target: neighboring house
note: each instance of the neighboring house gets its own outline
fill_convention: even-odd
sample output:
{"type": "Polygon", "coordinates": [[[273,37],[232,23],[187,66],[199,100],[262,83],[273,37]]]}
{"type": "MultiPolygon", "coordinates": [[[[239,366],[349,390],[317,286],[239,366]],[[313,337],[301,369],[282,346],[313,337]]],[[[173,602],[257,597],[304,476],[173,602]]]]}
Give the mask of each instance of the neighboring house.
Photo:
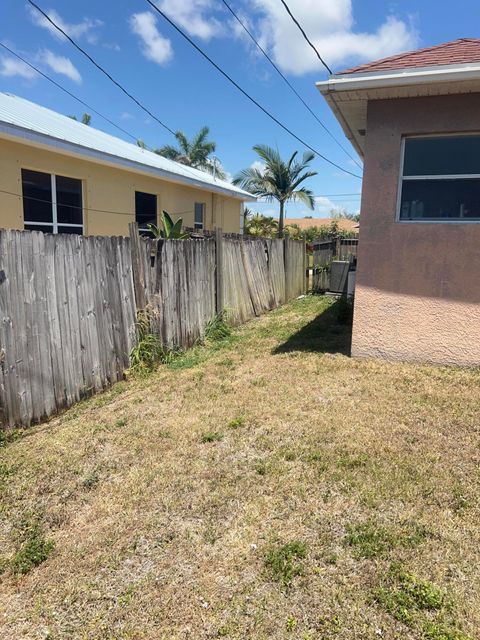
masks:
{"type": "Polygon", "coordinates": [[[226,232],[240,232],[243,222],[243,202],[256,199],[239,188],[203,172],[178,163],[18,97],[0,92],[0,228],[33,229],[56,233],[78,233],[88,235],[128,235],[128,223],[136,220],[144,230],[148,223],[157,223],[162,210],[167,210],[174,219],[182,217],[185,226],[200,229],[222,228],[226,232]]]}
{"type": "Polygon", "coordinates": [[[361,209],[361,223],[352,346],[352,355],[468,365],[480,365],[480,39],[462,39],[449,43],[395,56],[345,71],[318,85],[348,137],[364,161],[364,177],[361,209]]]}
{"type": "Polygon", "coordinates": [[[358,221],[354,221],[347,218],[316,218],[313,217],[309,218],[286,218],[284,222],[285,226],[292,225],[296,225],[303,230],[313,227],[321,229],[322,228],[330,228],[333,223],[338,224],[338,229],[342,231],[353,232],[358,234],[359,225],[358,221]]]}

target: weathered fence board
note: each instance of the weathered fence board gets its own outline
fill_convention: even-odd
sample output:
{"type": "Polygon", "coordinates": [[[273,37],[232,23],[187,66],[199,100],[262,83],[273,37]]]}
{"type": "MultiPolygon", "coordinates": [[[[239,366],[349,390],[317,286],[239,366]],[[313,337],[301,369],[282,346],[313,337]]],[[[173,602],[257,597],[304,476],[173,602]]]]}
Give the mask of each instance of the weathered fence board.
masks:
{"type": "Polygon", "coordinates": [[[0,286],[0,404],[5,425],[28,425],[78,401],[81,397],[102,389],[123,377],[134,335],[135,312],[129,240],[124,238],[97,238],[72,235],[52,236],[36,232],[0,231],[0,266],[4,279],[0,286]]]}
{"type": "Polygon", "coordinates": [[[151,328],[167,347],[188,347],[203,337],[208,323],[220,311],[225,311],[231,323],[239,324],[278,306],[304,292],[304,244],[287,239],[246,239],[218,234],[211,238],[179,240],[155,240],[139,236],[135,225],[131,225],[129,237],[86,237],[75,235],[45,235],[41,232],[0,230],[0,425],[29,425],[79,401],[83,397],[101,390],[123,377],[136,336],[137,313],[147,312],[151,328]]]}
{"type": "Polygon", "coordinates": [[[339,238],[335,240],[316,241],[313,246],[313,280],[312,287],[313,291],[318,292],[328,291],[330,287],[330,264],[333,259],[355,261],[357,256],[358,238],[339,238]]]}
{"type": "Polygon", "coordinates": [[[305,250],[303,242],[299,242],[285,237],[285,256],[286,298],[288,300],[305,293],[305,275],[304,252],[305,250]]]}

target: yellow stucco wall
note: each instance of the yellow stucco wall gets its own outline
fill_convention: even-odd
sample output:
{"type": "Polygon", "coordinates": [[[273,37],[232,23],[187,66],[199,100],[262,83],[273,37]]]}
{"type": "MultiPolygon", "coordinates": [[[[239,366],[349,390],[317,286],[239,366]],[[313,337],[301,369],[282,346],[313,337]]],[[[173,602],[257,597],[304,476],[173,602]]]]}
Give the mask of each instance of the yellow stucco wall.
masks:
{"type": "Polygon", "coordinates": [[[0,228],[23,228],[23,205],[20,197],[3,193],[7,191],[14,194],[22,194],[21,168],[30,169],[80,179],[83,183],[84,231],[85,235],[128,235],[128,223],[134,221],[135,201],[135,191],[142,191],[157,195],[157,215],[164,209],[175,219],[182,216],[185,227],[194,227],[194,202],[205,203],[205,230],[220,227],[226,232],[240,232],[241,200],[181,184],[172,183],[163,179],[135,173],[124,169],[102,165],[95,162],[0,138],[0,228]]]}

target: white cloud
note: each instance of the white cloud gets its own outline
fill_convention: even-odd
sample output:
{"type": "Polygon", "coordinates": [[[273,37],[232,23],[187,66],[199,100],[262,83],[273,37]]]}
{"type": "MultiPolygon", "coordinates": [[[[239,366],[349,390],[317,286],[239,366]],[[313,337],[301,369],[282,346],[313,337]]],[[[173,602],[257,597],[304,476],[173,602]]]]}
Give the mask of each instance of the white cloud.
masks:
{"type": "MultiPolygon", "coordinates": [[[[103,25],[102,21],[97,19],[85,18],[80,22],[71,24],[64,21],[63,19],[55,10],[51,9],[46,12],[49,17],[62,29],[70,36],[74,38],[79,38],[84,36],[90,42],[95,44],[98,39],[98,34],[94,31],[103,25]]],[[[29,5],[28,8],[32,21],[38,26],[46,29],[55,37],[59,39],[64,39],[64,37],[45,17],[34,8],[29,5]]]]}
{"type": "MultiPolygon", "coordinates": [[[[356,32],[354,26],[352,0],[290,0],[289,5],[293,14],[305,29],[307,34],[329,66],[334,67],[376,59],[414,48],[417,44],[418,38],[416,31],[408,24],[393,16],[388,16],[383,23],[373,32],[356,32]]],[[[323,74],[324,70],[320,62],[278,0],[254,0],[255,5],[262,15],[260,26],[261,42],[271,50],[276,61],[284,71],[298,75],[315,71],[323,74]]]]}
{"type": "Polygon", "coordinates": [[[82,81],[82,78],[79,72],[69,58],[57,55],[47,49],[40,52],[38,56],[40,61],[56,73],[67,77],[79,85],[82,81]]]}
{"type": "Polygon", "coordinates": [[[130,19],[130,26],[133,32],[140,37],[142,44],[142,53],[148,59],[158,64],[162,65],[168,62],[173,56],[173,52],[170,40],[161,35],[156,26],[156,19],[153,13],[148,11],[140,13],[133,14],[130,19]]]}
{"type": "Polygon", "coordinates": [[[7,57],[0,57],[0,75],[4,77],[13,77],[17,76],[26,79],[33,79],[37,76],[36,72],[27,65],[21,61],[13,58],[7,57]]]}
{"type": "Polygon", "coordinates": [[[315,198],[315,205],[319,212],[324,213],[328,213],[336,207],[335,203],[326,197],[319,196],[315,198]]]}
{"type": "Polygon", "coordinates": [[[250,166],[251,169],[255,169],[259,171],[260,173],[264,173],[266,169],[266,167],[265,163],[259,160],[255,160],[250,166]]]}
{"type": "Polygon", "coordinates": [[[204,40],[208,40],[223,33],[223,28],[221,23],[211,15],[206,16],[206,14],[215,8],[215,3],[211,0],[158,0],[156,3],[159,9],[169,16],[174,22],[187,31],[190,35],[199,37],[204,40]]]}

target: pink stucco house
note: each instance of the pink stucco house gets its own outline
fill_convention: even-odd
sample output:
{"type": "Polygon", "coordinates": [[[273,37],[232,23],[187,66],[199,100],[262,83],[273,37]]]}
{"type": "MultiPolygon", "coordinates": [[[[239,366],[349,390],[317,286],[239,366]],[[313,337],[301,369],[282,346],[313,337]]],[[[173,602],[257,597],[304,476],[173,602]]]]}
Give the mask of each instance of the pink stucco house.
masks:
{"type": "Polygon", "coordinates": [[[364,174],[352,348],[352,355],[356,356],[469,365],[480,365],[480,39],[460,39],[453,42],[390,57],[338,73],[318,85],[346,134],[364,161],[364,174]]]}

